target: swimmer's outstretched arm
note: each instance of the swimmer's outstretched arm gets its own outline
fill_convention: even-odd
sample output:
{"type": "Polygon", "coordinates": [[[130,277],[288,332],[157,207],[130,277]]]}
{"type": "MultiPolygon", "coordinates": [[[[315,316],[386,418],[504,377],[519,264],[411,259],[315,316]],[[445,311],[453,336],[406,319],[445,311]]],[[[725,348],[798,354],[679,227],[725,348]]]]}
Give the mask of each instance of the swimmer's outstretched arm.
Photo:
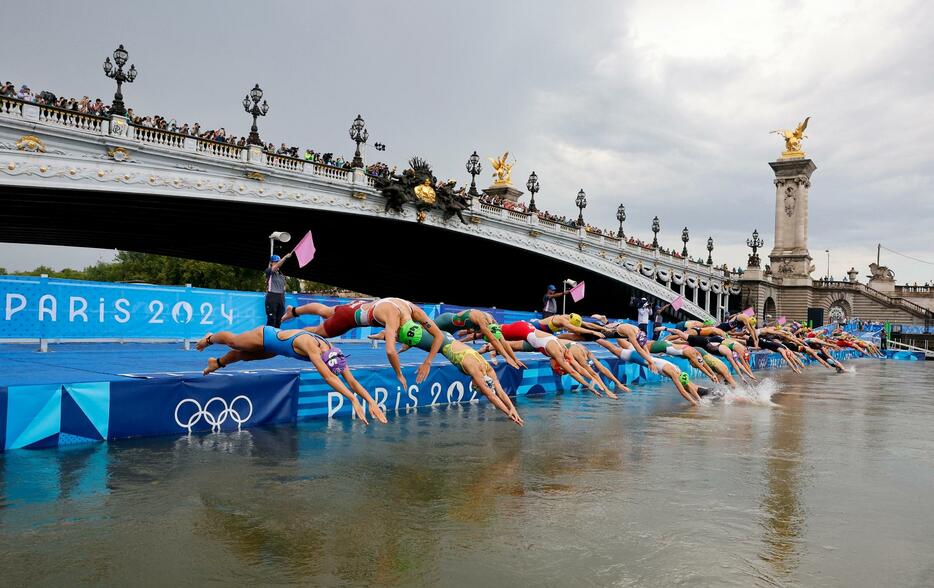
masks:
{"type": "MultiPolygon", "coordinates": [[[[391,315],[387,321],[383,333],[383,337],[385,341],[385,352],[388,360],[393,369],[396,376],[401,385],[403,390],[408,390],[407,382],[405,377],[402,372],[398,352],[396,348],[396,338],[399,325],[399,320],[395,315],[391,315]]],[[[439,337],[436,341],[440,341],[439,337]]]]}
{"type": "Polygon", "coordinates": [[[496,338],[486,323],[481,322],[479,325],[481,335],[491,344],[498,354],[502,356],[508,365],[517,369],[523,369],[527,367],[518,360],[512,350],[503,345],[502,341],[496,338]]]}
{"type": "Polygon", "coordinates": [[[341,374],[347,383],[354,392],[365,399],[369,408],[371,416],[384,425],[389,422],[378,404],[375,400],[353,375],[349,367],[343,370],[341,374]]]}
{"type": "Polygon", "coordinates": [[[615,386],[625,392],[631,392],[631,390],[620,381],[598,358],[588,351],[589,357],[598,371],[613,382],[615,386]]]}
{"type": "Polygon", "coordinates": [[[419,306],[413,304],[412,311],[412,318],[433,336],[433,341],[427,357],[418,368],[416,382],[421,383],[426,379],[429,374],[432,362],[443,345],[444,339],[443,333],[440,329],[419,306]]]}
{"type": "Polygon", "coordinates": [[[567,361],[574,367],[576,371],[590,379],[591,384],[596,383],[606,394],[612,398],[617,398],[616,394],[613,394],[599,376],[585,363],[580,361],[572,354],[567,356],[567,361]]]}
{"type": "Polygon", "coordinates": [[[494,390],[489,387],[484,379],[484,370],[472,360],[465,368],[472,381],[473,385],[499,410],[517,424],[521,426],[525,423],[518,414],[511,402],[507,405],[499,395],[494,390]]]}
{"type": "Polygon", "coordinates": [[[639,342],[637,336],[627,331],[627,337],[630,343],[637,352],[646,362],[647,366],[653,373],[658,374],[660,369],[655,364],[652,355],[639,342]]]}
{"type": "Polygon", "coordinates": [[[351,402],[353,410],[356,415],[365,425],[369,425],[364,409],[356,397],[344,384],[339,377],[335,375],[320,357],[320,352],[317,347],[310,343],[306,343],[303,339],[311,339],[311,337],[304,337],[296,339],[293,345],[303,351],[328,385],[351,402]]]}

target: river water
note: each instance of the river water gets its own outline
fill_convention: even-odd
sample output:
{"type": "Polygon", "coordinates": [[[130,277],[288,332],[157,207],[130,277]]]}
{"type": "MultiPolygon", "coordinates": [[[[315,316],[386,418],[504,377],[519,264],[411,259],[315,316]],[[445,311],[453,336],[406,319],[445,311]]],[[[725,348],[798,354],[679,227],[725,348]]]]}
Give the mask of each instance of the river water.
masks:
{"type": "Polygon", "coordinates": [[[774,370],[756,395],[730,397],[696,408],[687,407],[670,387],[645,387],[615,403],[577,394],[522,399],[520,406],[527,425],[520,431],[486,406],[443,407],[393,416],[388,426],[314,422],[237,433],[140,440],[65,449],[0,453],[0,573],[3,585],[304,584],[325,585],[576,586],[580,585],[895,586],[934,585],[934,363],[850,361],[855,371],[838,375],[812,366],[801,376],[774,370]]]}

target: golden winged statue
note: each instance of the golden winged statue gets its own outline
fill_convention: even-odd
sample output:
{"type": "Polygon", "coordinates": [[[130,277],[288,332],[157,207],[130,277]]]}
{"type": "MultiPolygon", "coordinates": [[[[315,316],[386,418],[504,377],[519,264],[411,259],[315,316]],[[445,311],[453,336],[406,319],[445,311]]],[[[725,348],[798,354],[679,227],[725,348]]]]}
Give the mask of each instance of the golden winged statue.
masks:
{"type": "Polygon", "coordinates": [[[807,127],[810,117],[806,117],[794,130],[780,130],[772,131],[771,133],[779,134],[784,138],[785,144],[785,149],[780,157],[783,159],[804,157],[805,153],[802,149],[802,144],[803,140],[807,136],[803,134],[807,127]]]}
{"type": "Polygon", "coordinates": [[[506,162],[510,153],[507,151],[499,158],[489,158],[494,171],[493,175],[494,179],[494,185],[511,185],[511,170],[514,164],[506,162]]]}

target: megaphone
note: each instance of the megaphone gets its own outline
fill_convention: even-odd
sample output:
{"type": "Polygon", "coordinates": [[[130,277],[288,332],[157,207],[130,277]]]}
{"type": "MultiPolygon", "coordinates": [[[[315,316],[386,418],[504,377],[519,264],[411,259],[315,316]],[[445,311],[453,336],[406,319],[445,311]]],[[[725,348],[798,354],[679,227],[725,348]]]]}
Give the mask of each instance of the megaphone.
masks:
{"type": "Polygon", "coordinates": [[[579,282],[570,279],[566,279],[565,278],[564,283],[566,286],[575,287],[578,283],[579,282]]]}
{"type": "Polygon", "coordinates": [[[291,237],[290,233],[286,232],[281,232],[277,231],[272,233],[269,237],[269,239],[276,240],[285,243],[290,241],[291,237]]]}

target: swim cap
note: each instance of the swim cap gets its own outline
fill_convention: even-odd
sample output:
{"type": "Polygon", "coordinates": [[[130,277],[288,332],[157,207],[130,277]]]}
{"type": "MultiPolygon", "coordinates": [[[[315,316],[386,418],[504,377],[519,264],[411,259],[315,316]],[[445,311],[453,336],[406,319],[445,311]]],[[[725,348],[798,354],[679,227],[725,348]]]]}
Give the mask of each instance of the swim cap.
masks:
{"type": "Polygon", "coordinates": [[[680,382],[683,386],[687,386],[690,382],[690,378],[688,373],[684,371],[682,371],[679,376],[679,380],[680,382]]]}
{"type": "Polygon", "coordinates": [[[576,327],[580,327],[582,324],[582,318],[579,314],[575,313],[571,313],[569,316],[569,322],[576,327]]]}
{"type": "Polygon", "coordinates": [[[552,358],[550,362],[551,368],[555,374],[559,375],[564,375],[567,373],[561,366],[556,359],[552,358]]]}
{"type": "MultiPolygon", "coordinates": [[[[502,340],[503,338],[502,330],[500,325],[494,323],[489,325],[489,329],[495,339],[502,340]]],[[[489,338],[487,336],[483,336],[485,340],[489,341],[489,338]]]]}
{"type": "Polygon", "coordinates": [[[641,331],[639,331],[639,333],[637,337],[637,341],[640,345],[644,346],[645,345],[647,341],[647,337],[645,332],[641,331]]]}
{"type": "Polygon", "coordinates": [[[423,327],[412,320],[408,321],[399,328],[398,337],[399,341],[405,345],[412,347],[418,345],[422,338],[424,333],[423,327]]]}
{"type": "Polygon", "coordinates": [[[281,257],[278,255],[271,255],[270,260],[272,262],[277,262],[281,260],[281,257]]]}
{"type": "Polygon", "coordinates": [[[754,327],[757,323],[757,321],[756,317],[750,317],[749,320],[749,324],[754,327]]]}
{"type": "Polygon", "coordinates": [[[322,358],[329,368],[334,374],[339,374],[348,368],[348,363],[344,354],[338,347],[332,347],[322,354],[322,358]]]}
{"type": "Polygon", "coordinates": [[[713,326],[715,323],[715,321],[711,319],[708,319],[703,322],[703,326],[713,326]]]}

